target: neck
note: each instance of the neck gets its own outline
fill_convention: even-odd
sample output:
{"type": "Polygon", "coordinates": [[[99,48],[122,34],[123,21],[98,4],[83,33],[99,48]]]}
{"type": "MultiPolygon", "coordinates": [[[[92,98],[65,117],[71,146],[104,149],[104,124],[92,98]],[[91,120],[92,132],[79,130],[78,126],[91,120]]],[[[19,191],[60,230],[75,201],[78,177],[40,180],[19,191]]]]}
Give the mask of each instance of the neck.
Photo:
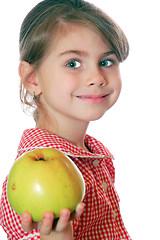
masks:
{"type": "Polygon", "coordinates": [[[55,118],[51,118],[47,119],[45,117],[41,116],[36,125],[37,129],[38,128],[44,129],[53,133],[57,135],[76,146],[88,151],[87,146],[86,148],[85,143],[84,141],[88,125],[89,125],[89,122],[82,121],[78,121],[74,119],[73,120],[69,119],[63,119],[61,122],[59,119],[58,124],[55,118]]]}

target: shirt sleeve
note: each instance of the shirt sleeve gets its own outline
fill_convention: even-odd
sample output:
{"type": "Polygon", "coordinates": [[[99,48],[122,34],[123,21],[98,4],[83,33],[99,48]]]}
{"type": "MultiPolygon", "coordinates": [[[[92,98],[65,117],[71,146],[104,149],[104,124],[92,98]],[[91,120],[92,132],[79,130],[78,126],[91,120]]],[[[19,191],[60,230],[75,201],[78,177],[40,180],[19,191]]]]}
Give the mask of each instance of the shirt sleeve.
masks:
{"type": "Polygon", "coordinates": [[[19,215],[15,212],[9,203],[7,196],[7,183],[8,177],[7,177],[3,185],[2,189],[2,193],[0,207],[0,224],[3,228],[7,235],[7,239],[10,240],[40,240],[40,234],[38,230],[34,230],[29,233],[24,232],[21,226],[21,219],[19,215]]]}

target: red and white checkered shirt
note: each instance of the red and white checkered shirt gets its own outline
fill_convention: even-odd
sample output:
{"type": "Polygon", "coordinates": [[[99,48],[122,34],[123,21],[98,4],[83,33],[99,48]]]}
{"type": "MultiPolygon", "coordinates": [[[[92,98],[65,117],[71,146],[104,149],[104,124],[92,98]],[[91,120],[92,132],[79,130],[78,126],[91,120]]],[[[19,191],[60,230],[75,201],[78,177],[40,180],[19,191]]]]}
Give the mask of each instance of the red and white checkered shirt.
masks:
{"type": "MultiPolygon", "coordinates": [[[[128,234],[124,226],[121,216],[119,206],[119,198],[114,186],[115,174],[115,170],[112,161],[113,157],[109,151],[98,141],[87,134],[85,138],[85,143],[90,152],[85,151],[79,148],[59,137],[47,131],[39,129],[29,129],[24,131],[19,145],[17,158],[19,158],[23,153],[40,148],[47,148],[49,147],[57,149],[68,155],[75,163],[83,175],[86,186],[86,193],[83,201],[85,204],[85,210],[83,214],[80,218],[73,221],[74,239],[77,240],[118,240],[122,239],[129,240],[131,239],[128,234]]],[[[0,223],[6,232],[7,234],[8,240],[39,240],[40,238],[39,230],[34,230],[29,233],[24,232],[21,226],[21,217],[13,210],[8,201],[6,189],[7,182],[7,178],[3,185],[3,189],[1,201],[0,219],[0,223]]]]}

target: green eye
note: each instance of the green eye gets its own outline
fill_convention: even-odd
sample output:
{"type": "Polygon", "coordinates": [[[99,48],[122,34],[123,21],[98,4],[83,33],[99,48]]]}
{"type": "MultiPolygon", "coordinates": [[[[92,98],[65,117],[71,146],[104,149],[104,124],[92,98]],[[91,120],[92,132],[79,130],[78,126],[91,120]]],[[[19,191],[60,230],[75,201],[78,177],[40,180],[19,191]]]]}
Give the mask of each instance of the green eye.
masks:
{"type": "Polygon", "coordinates": [[[81,65],[81,63],[80,62],[76,60],[71,60],[73,61],[69,61],[66,65],[67,67],[75,69],[80,67],[81,65]]]}
{"type": "Polygon", "coordinates": [[[114,62],[113,61],[113,60],[106,59],[101,61],[100,60],[99,66],[102,67],[108,67],[112,66],[114,62]]]}

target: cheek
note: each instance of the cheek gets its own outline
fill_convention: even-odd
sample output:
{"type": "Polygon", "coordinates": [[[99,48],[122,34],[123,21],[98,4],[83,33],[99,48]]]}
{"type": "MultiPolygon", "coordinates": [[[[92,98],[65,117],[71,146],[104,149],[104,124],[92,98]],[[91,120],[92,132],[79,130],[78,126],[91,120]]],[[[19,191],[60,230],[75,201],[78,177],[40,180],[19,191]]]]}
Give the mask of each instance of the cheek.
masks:
{"type": "Polygon", "coordinates": [[[120,94],[121,93],[122,83],[120,76],[117,78],[118,77],[114,78],[114,80],[112,82],[112,87],[114,91],[113,100],[115,103],[117,101],[120,94]]]}
{"type": "Polygon", "coordinates": [[[71,77],[71,76],[69,77],[65,76],[61,82],[61,88],[62,88],[64,93],[67,94],[65,93],[71,94],[78,89],[79,85],[79,82],[77,77],[71,77]]]}
{"type": "Polygon", "coordinates": [[[117,84],[117,88],[120,94],[122,87],[122,82],[120,77],[119,80],[117,84]]]}
{"type": "Polygon", "coordinates": [[[114,77],[113,85],[116,91],[120,93],[122,86],[122,82],[121,78],[120,71],[118,70],[114,77]]]}
{"type": "Polygon", "coordinates": [[[117,91],[117,93],[121,91],[122,86],[122,82],[120,77],[115,76],[113,79],[112,77],[111,86],[116,93],[117,91]]]}

